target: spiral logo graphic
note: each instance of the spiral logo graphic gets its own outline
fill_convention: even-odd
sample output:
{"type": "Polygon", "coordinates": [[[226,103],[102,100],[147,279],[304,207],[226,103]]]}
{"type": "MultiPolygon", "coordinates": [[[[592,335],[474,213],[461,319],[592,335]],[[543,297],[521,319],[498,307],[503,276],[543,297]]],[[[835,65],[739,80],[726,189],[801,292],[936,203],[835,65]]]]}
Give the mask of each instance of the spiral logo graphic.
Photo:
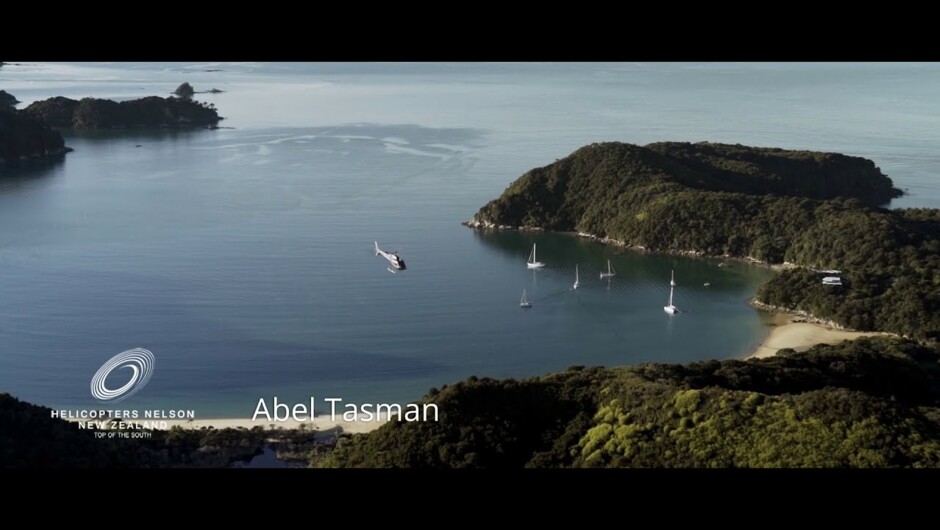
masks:
{"type": "Polygon", "coordinates": [[[90,387],[92,396],[101,402],[117,403],[132,396],[147,384],[153,373],[155,361],[154,355],[148,350],[141,348],[135,348],[117,354],[102,365],[92,378],[90,387]],[[128,382],[118,389],[109,389],[106,385],[106,379],[111,372],[119,368],[126,368],[132,370],[133,374],[128,382]]]}

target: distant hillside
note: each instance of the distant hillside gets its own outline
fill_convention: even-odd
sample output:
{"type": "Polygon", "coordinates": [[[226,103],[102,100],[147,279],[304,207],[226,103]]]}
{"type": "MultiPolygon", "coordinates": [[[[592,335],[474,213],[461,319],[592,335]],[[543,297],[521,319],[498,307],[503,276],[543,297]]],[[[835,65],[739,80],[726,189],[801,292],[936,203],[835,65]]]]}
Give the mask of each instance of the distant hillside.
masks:
{"type": "Polygon", "coordinates": [[[6,104],[0,103],[0,167],[9,166],[16,166],[29,161],[61,156],[71,150],[64,145],[64,141],[60,133],[51,128],[41,121],[14,108],[9,100],[6,104]]]}
{"type": "Polygon", "coordinates": [[[472,379],[431,392],[424,400],[439,404],[440,422],[390,423],[373,432],[352,437],[316,463],[321,467],[492,468],[558,467],[940,467],[940,409],[938,403],[937,351],[901,339],[860,339],[837,346],[818,346],[801,355],[786,349],[775,357],[749,361],[711,361],[680,365],[648,364],[619,368],[572,368],[565,372],[523,380],[472,379]]]}
{"type": "Polygon", "coordinates": [[[618,142],[589,145],[552,164],[531,170],[519,178],[498,198],[483,206],[469,224],[475,227],[511,226],[582,232],[655,251],[750,258],[769,263],[791,262],[806,267],[843,269],[843,288],[820,285],[819,278],[804,270],[784,271],[762,288],[759,299],[772,305],[808,311],[856,329],[889,331],[923,339],[940,339],[940,215],[937,210],[886,210],[876,207],[900,193],[872,161],[846,155],[704,143],[656,143],[642,147],[618,142]]]}
{"type": "Polygon", "coordinates": [[[54,127],[82,129],[100,129],[153,127],[166,128],[211,127],[216,126],[221,119],[213,104],[201,103],[185,98],[151,96],[139,99],[119,102],[104,99],[86,98],[79,101],[63,97],[56,97],[34,102],[22,111],[54,127]]]}

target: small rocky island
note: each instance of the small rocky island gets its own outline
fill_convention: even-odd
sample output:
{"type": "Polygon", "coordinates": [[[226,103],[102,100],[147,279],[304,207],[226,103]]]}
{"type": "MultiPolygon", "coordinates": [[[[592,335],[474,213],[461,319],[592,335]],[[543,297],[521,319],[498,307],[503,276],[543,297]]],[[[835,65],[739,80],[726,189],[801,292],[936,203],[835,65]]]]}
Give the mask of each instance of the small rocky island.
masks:
{"type": "Polygon", "coordinates": [[[28,161],[62,156],[71,149],[66,147],[60,133],[50,127],[41,120],[22,111],[15,110],[16,98],[4,91],[0,91],[0,167],[14,167],[28,161]]]}

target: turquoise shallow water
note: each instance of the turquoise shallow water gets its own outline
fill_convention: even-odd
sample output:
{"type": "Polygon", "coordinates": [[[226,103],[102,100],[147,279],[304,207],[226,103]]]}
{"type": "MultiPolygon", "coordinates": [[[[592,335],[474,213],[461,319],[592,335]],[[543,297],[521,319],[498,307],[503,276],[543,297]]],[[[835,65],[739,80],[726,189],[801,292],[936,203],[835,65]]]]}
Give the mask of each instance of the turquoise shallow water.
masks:
{"type": "Polygon", "coordinates": [[[76,149],[63,162],[2,175],[0,192],[0,389],[31,401],[58,407],[94,407],[87,385],[97,368],[112,355],[135,346],[149,348],[157,358],[154,377],[126,406],[196,409],[198,416],[249,416],[260,396],[299,400],[336,396],[352,401],[413,400],[432,387],[473,376],[533,376],[577,364],[620,364],[736,357],[752,350],[768,330],[745,301],[769,272],[760,268],[673,257],[636,255],[564,235],[475,232],[458,225],[528,168],[549,163],[590,141],[710,140],[840,151],[872,158],[910,194],[893,205],[940,206],[935,178],[938,104],[931,97],[940,82],[936,65],[541,65],[147,64],[22,65],[0,69],[0,86],[25,101],[53,95],[123,97],[167,92],[186,79],[202,90],[216,86],[226,93],[202,96],[218,105],[230,130],[176,132],[67,133],[67,144],[76,149]],[[372,250],[372,240],[401,253],[410,269],[393,276],[372,250]],[[677,272],[676,304],[687,311],[672,318],[664,314],[670,268],[677,272]],[[537,272],[526,270],[524,262],[534,241],[547,268],[537,272]],[[619,275],[608,283],[596,276],[610,257],[619,275]],[[536,307],[527,312],[517,306],[523,287],[536,307]],[[580,267],[582,288],[571,293],[575,263],[580,267]]]}

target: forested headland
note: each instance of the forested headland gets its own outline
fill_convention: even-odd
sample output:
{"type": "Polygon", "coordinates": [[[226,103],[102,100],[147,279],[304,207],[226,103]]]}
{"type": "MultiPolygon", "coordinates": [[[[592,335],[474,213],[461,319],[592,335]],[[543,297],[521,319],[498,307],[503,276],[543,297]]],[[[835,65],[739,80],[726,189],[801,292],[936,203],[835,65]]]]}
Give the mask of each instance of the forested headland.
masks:
{"type": "Polygon", "coordinates": [[[772,264],[791,263],[799,267],[780,272],[760,289],[757,299],[769,305],[804,311],[853,329],[887,331],[922,340],[936,341],[940,336],[940,209],[887,209],[879,207],[901,193],[871,160],[838,154],[708,143],[662,143],[642,146],[620,143],[591,144],[548,166],[532,169],[510,185],[501,196],[482,207],[468,224],[480,228],[510,227],[582,232],[652,251],[745,258],[772,264]],[[842,287],[825,286],[811,269],[841,269],[842,287]]]}

